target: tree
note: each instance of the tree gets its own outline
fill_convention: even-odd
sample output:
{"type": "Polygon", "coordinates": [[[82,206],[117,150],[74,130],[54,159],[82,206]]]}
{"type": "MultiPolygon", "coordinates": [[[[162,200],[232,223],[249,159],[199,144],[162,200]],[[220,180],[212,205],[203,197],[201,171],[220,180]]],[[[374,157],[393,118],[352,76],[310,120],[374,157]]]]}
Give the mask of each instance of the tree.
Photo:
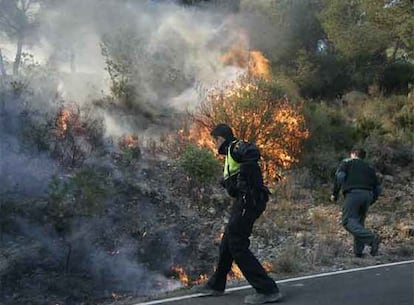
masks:
{"type": "Polygon", "coordinates": [[[329,42],[339,57],[346,62],[347,72],[352,80],[352,87],[365,90],[368,86],[381,80],[385,71],[389,65],[393,65],[397,61],[412,61],[414,46],[414,21],[412,17],[414,12],[413,0],[388,1],[368,0],[358,0],[350,2],[337,0],[327,1],[320,15],[320,19],[324,29],[327,34],[329,42]]]}
{"type": "Polygon", "coordinates": [[[389,36],[388,53],[390,62],[394,62],[402,59],[405,60],[414,60],[414,0],[385,1],[363,0],[362,4],[367,13],[368,18],[374,23],[376,27],[382,31],[387,32],[389,36]]]}
{"type": "Polygon", "coordinates": [[[376,25],[371,19],[370,15],[363,5],[363,0],[354,1],[350,2],[337,0],[327,1],[328,3],[320,16],[323,26],[328,36],[330,42],[332,42],[338,52],[343,56],[349,59],[360,58],[368,58],[375,54],[383,52],[388,44],[389,38],[389,33],[376,25]]]}
{"type": "Polygon", "coordinates": [[[199,145],[213,149],[213,145],[205,139],[211,139],[210,131],[217,123],[227,123],[232,127],[239,138],[257,143],[261,151],[263,161],[262,165],[265,178],[270,182],[274,182],[281,177],[281,171],[290,167],[296,162],[301,149],[302,141],[309,136],[301,110],[303,106],[297,105],[287,99],[283,88],[275,81],[268,81],[258,78],[242,77],[239,81],[224,88],[215,88],[208,93],[194,114],[194,124],[189,131],[188,138],[199,145]]]}
{"type": "Polygon", "coordinates": [[[13,75],[17,75],[18,73],[21,62],[23,45],[27,42],[28,38],[32,36],[37,25],[37,16],[40,9],[40,1],[32,0],[0,0],[0,30],[4,32],[10,40],[15,40],[17,45],[16,54],[13,66],[13,75]]]}
{"type": "Polygon", "coordinates": [[[300,50],[306,50],[306,52],[317,52],[318,42],[326,37],[317,15],[321,8],[321,0],[296,0],[298,1],[284,0],[274,1],[264,0],[252,1],[246,0],[241,2],[241,8],[244,13],[248,14],[249,18],[254,20],[250,26],[251,31],[250,36],[253,47],[257,48],[263,51],[275,62],[284,66],[294,66],[296,54],[300,50]]]}
{"type": "Polygon", "coordinates": [[[271,59],[273,71],[279,78],[283,75],[294,81],[299,88],[301,95],[307,97],[336,97],[348,83],[349,77],[345,77],[342,65],[333,51],[329,44],[327,36],[318,17],[325,5],[324,0],[299,0],[295,1],[287,0],[264,0],[252,1],[246,0],[241,2],[241,8],[244,13],[249,14],[249,19],[254,19],[253,26],[250,26],[250,37],[253,46],[263,51],[271,59]]]}
{"type": "Polygon", "coordinates": [[[124,105],[138,110],[149,118],[153,116],[158,107],[163,106],[161,102],[175,96],[190,86],[194,78],[195,69],[191,60],[193,49],[192,43],[172,28],[170,37],[164,37],[157,42],[157,47],[149,48],[149,37],[144,30],[130,26],[120,28],[112,33],[108,33],[102,37],[101,46],[102,51],[112,83],[111,90],[114,96],[120,100],[124,105]]]}

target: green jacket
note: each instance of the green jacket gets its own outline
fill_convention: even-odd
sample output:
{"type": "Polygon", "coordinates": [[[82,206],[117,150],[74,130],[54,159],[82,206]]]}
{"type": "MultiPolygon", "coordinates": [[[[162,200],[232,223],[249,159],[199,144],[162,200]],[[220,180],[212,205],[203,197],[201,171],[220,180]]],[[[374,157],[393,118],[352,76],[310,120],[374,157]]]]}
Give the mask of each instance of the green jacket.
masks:
{"type": "Polygon", "coordinates": [[[344,195],[348,192],[354,189],[360,189],[372,191],[374,196],[374,201],[377,199],[381,192],[381,187],[378,179],[376,175],[375,170],[371,167],[364,161],[358,158],[347,158],[342,161],[338,167],[335,174],[333,191],[332,194],[337,198],[340,190],[342,189],[344,195]]]}

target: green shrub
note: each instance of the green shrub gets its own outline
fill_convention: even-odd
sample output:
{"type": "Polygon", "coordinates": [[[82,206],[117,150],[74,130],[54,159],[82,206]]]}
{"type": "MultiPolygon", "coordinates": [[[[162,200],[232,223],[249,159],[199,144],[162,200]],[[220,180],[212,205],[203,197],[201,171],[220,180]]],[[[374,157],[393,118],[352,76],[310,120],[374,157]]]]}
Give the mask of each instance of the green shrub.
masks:
{"type": "Polygon", "coordinates": [[[208,183],[213,181],[218,175],[221,167],[219,162],[209,150],[202,148],[200,148],[190,143],[185,149],[183,153],[179,159],[179,164],[190,178],[195,180],[198,183],[208,183]]]}
{"type": "Polygon", "coordinates": [[[50,181],[48,192],[49,196],[48,201],[48,213],[57,230],[65,230],[65,224],[73,217],[78,216],[96,216],[103,212],[105,202],[113,192],[113,186],[110,175],[104,170],[92,168],[83,168],[69,178],[63,177],[59,178],[55,177],[50,181]]]}
{"type": "Polygon", "coordinates": [[[362,139],[364,139],[375,132],[380,134],[385,132],[383,129],[381,120],[380,122],[376,117],[365,117],[365,116],[360,118],[360,119],[356,121],[356,134],[357,138],[362,139]]]}
{"type": "Polygon", "coordinates": [[[29,111],[24,111],[19,115],[21,129],[19,133],[21,140],[22,144],[22,148],[32,151],[34,147],[39,151],[47,151],[50,149],[51,135],[50,131],[53,127],[53,119],[49,115],[45,114],[40,115],[29,111]]]}
{"type": "Polygon", "coordinates": [[[338,150],[352,147],[355,141],[355,129],[348,123],[344,114],[339,107],[330,106],[323,102],[318,103],[314,102],[308,102],[304,110],[306,124],[310,133],[310,137],[305,142],[305,149],[320,147],[329,147],[338,150]]]}
{"type": "Polygon", "coordinates": [[[131,164],[134,160],[139,160],[141,156],[141,151],[139,147],[123,147],[121,150],[121,160],[127,165],[131,164]]]}
{"type": "Polygon", "coordinates": [[[410,131],[411,133],[414,129],[414,104],[409,104],[405,105],[393,116],[392,121],[395,125],[398,128],[410,131]]]}
{"type": "Polygon", "coordinates": [[[356,142],[356,135],[355,128],[347,122],[346,118],[341,109],[336,106],[331,106],[325,103],[310,102],[306,104],[305,113],[306,124],[310,134],[309,138],[304,141],[300,165],[309,168],[314,176],[325,182],[331,179],[340,159],[343,158],[356,142]]]}
{"type": "Polygon", "coordinates": [[[328,181],[332,178],[334,171],[340,160],[348,155],[349,149],[356,145],[362,145],[368,152],[369,159],[382,173],[392,173],[392,164],[397,164],[404,167],[413,160],[412,144],[414,140],[414,112],[413,105],[406,96],[392,96],[378,98],[360,100],[340,106],[311,102],[306,103],[305,112],[307,126],[310,132],[310,137],[305,140],[301,158],[301,165],[309,168],[314,176],[319,178],[323,181],[328,181]]]}
{"type": "Polygon", "coordinates": [[[409,91],[409,84],[414,82],[414,64],[404,61],[400,61],[389,65],[384,69],[382,76],[381,82],[381,86],[386,93],[394,93],[407,94],[409,91]]]}

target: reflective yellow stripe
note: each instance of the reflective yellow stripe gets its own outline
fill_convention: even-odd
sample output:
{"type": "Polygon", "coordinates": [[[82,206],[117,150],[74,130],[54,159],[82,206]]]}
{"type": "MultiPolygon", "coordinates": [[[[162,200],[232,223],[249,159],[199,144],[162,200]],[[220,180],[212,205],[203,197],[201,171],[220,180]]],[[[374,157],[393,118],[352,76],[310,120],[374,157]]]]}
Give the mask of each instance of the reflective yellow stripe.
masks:
{"type": "Polygon", "coordinates": [[[223,175],[225,180],[231,176],[238,173],[240,169],[240,163],[236,162],[232,157],[230,151],[231,146],[235,143],[239,141],[237,140],[236,140],[229,145],[227,153],[225,160],[224,169],[223,175]]]}

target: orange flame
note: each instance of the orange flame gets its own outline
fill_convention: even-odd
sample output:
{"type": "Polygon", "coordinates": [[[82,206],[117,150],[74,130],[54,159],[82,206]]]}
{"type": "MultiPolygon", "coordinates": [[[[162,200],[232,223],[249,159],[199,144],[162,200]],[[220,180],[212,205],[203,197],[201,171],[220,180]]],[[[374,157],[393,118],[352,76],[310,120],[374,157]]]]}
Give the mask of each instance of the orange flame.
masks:
{"type": "Polygon", "coordinates": [[[244,277],[243,274],[237,265],[238,264],[233,263],[232,266],[230,273],[227,275],[227,279],[229,280],[234,279],[242,279],[244,277]]]}
{"type": "Polygon", "coordinates": [[[249,77],[262,78],[269,81],[271,77],[269,60],[258,50],[254,50],[248,51],[248,45],[249,45],[247,36],[244,32],[240,32],[237,40],[229,49],[225,54],[220,57],[220,60],[223,64],[231,66],[235,66],[240,68],[247,69],[247,74],[249,77]]]}
{"type": "Polygon", "coordinates": [[[171,269],[171,271],[175,273],[178,277],[178,279],[184,286],[188,286],[190,281],[188,276],[184,269],[185,268],[183,268],[179,266],[173,266],[171,269]]]}
{"type": "Polygon", "coordinates": [[[73,102],[68,103],[60,109],[55,120],[55,133],[58,137],[62,137],[66,136],[70,128],[73,133],[81,134],[84,129],[81,122],[80,117],[80,110],[78,105],[73,102]]]}
{"type": "Polygon", "coordinates": [[[138,136],[134,135],[125,134],[119,139],[118,144],[120,148],[135,148],[139,146],[138,136]]]}
{"type": "Polygon", "coordinates": [[[250,52],[250,58],[249,62],[248,71],[249,75],[255,77],[260,77],[265,79],[268,80],[271,78],[269,61],[260,51],[255,50],[250,52]]]}
{"type": "Polygon", "coordinates": [[[271,81],[269,60],[258,50],[248,51],[248,43],[247,36],[241,31],[236,42],[220,59],[224,64],[235,66],[246,69],[245,76],[223,89],[218,88],[210,90],[194,116],[194,123],[187,131],[181,130],[179,135],[202,147],[210,148],[216,154],[216,148],[210,133],[211,129],[215,124],[224,122],[232,126],[237,136],[243,139],[255,142],[260,149],[264,161],[262,165],[265,179],[269,181],[274,181],[281,178],[279,172],[283,169],[289,168],[292,164],[298,161],[296,157],[300,151],[301,141],[310,135],[304,127],[304,117],[299,113],[300,107],[292,105],[287,98],[278,98],[274,100],[272,91],[263,91],[259,84],[258,79],[263,79],[267,82],[271,81]]]}
{"type": "Polygon", "coordinates": [[[203,284],[203,283],[207,282],[208,278],[209,277],[205,274],[201,274],[198,279],[195,280],[191,282],[191,284],[196,285],[203,284]]]}
{"type": "Polygon", "coordinates": [[[274,269],[272,264],[269,262],[266,261],[262,263],[262,265],[266,272],[269,272],[273,270],[274,269]]]}
{"type": "Polygon", "coordinates": [[[208,276],[205,274],[201,274],[195,279],[190,279],[183,267],[177,266],[179,265],[175,265],[171,268],[172,274],[173,272],[175,277],[176,276],[183,286],[196,285],[202,284],[208,280],[208,276]]]}
{"type": "Polygon", "coordinates": [[[56,125],[58,133],[62,135],[62,134],[66,132],[68,128],[68,123],[71,117],[71,112],[67,109],[62,109],[59,113],[57,118],[56,121],[56,125]]]}
{"type": "Polygon", "coordinates": [[[293,106],[287,99],[271,100],[256,86],[249,82],[245,83],[241,81],[235,88],[230,86],[224,93],[218,92],[212,92],[206,100],[200,107],[194,118],[194,123],[187,133],[181,132],[180,136],[186,136],[191,141],[202,147],[210,148],[216,154],[216,147],[210,134],[211,128],[219,121],[226,121],[240,138],[255,142],[261,151],[263,160],[262,166],[265,178],[272,181],[279,179],[279,171],[288,168],[294,163],[298,161],[297,156],[301,147],[301,141],[309,136],[309,132],[304,127],[304,118],[299,111],[301,106],[293,106]],[[247,96],[246,101],[256,100],[254,107],[240,103],[241,99],[235,93],[247,96]]]}
{"type": "MultiPolygon", "coordinates": [[[[208,278],[209,277],[205,274],[201,274],[198,278],[191,280],[184,269],[184,268],[177,265],[174,265],[171,269],[171,270],[181,283],[182,285],[186,287],[190,285],[198,285],[207,282],[208,278]]],[[[231,270],[227,276],[227,280],[234,280],[234,279],[238,280],[244,278],[243,274],[237,265],[237,264],[233,263],[232,266],[231,270]]],[[[273,270],[273,268],[272,264],[268,262],[265,262],[262,264],[264,269],[268,272],[272,270],[273,270]]]]}
{"type": "Polygon", "coordinates": [[[201,147],[205,147],[211,149],[214,153],[216,145],[213,139],[210,135],[210,131],[206,128],[202,129],[198,129],[196,126],[192,126],[192,127],[188,132],[188,134],[185,134],[184,130],[181,130],[180,136],[184,136],[194,143],[201,147]]]}
{"type": "Polygon", "coordinates": [[[248,38],[245,32],[240,31],[236,40],[229,49],[229,50],[220,57],[220,61],[225,65],[234,66],[241,68],[247,68],[249,59],[248,44],[248,38]]]}
{"type": "MultiPolygon", "coordinates": [[[[227,279],[229,280],[234,279],[240,279],[244,278],[243,274],[239,267],[238,268],[237,264],[233,263],[232,265],[231,272],[227,275],[227,279]]],[[[266,272],[273,270],[273,267],[271,263],[267,262],[263,262],[263,264],[262,265],[266,272]]]]}
{"type": "Polygon", "coordinates": [[[232,47],[229,51],[220,57],[220,61],[224,63],[223,64],[242,68],[246,68],[248,65],[248,53],[246,50],[236,47],[232,47]]]}
{"type": "Polygon", "coordinates": [[[292,104],[286,97],[276,97],[271,83],[272,79],[270,69],[269,61],[261,52],[256,50],[248,51],[248,36],[241,32],[238,39],[220,59],[226,65],[236,66],[246,70],[245,74],[239,80],[228,85],[224,89],[220,87],[211,89],[206,96],[193,116],[193,124],[179,132],[179,138],[184,139],[181,143],[186,143],[185,140],[195,143],[199,146],[207,148],[216,153],[216,146],[210,134],[211,129],[218,123],[227,123],[232,127],[236,135],[242,139],[255,142],[260,149],[262,154],[264,178],[269,182],[275,182],[281,178],[280,171],[288,168],[294,163],[298,161],[297,157],[301,150],[301,142],[308,137],[310,133],[306,130],[304,117],[300,112],[301,106],[292,104]]]}

